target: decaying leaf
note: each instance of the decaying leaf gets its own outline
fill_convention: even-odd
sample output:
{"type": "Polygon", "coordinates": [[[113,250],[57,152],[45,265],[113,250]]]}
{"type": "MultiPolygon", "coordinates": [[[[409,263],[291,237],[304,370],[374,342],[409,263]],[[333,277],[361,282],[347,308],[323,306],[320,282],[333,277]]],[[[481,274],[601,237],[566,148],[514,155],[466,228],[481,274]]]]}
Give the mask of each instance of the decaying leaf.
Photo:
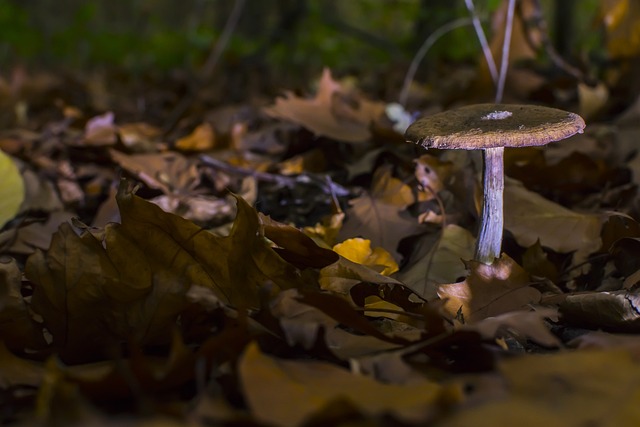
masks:
{"type": "Polygon", "coordinates": [[[640,298],[639,289],[605,292],[594,292],[580,293],[573,295],[567,295],[559,307],[564,320],[585,327],[603,328],[611,331],[626,332],[640,332],[640,298]]]}
{"type": "Polygon", "coordinates": [[[447,391],[445,387],[425,380],[402,386],[380,383],[368,377],[352,373],[340,367],[319,361],[293,361],[273,358],[261,352],[258,345],[254,343],[247,348],[240,362],[240,377],[243,391],[253,416],[262,422],[283,427],[300,425],[312,415],[338,399],[345,399],[369,415],[391,414],[408,422],[425,422],[434,415],[439,396],[447,391]]]}
{"type": "Polygon", "coordinates": [[[513,234],[518,244],[524,247],[532,246],[538,239],[541,245],[563,253],[577,251],[581,256],[576,255],[579,259],[599,249],[601,245],[600,234],[602,220],[599,216],[591,214],[583,214],[572,211],[548,200],[538,194],[528,190],[518,182],[507,180],[505,184],[504,196],[505,202],[505,228],[513,234]]]}
{"type": "Polygon", "coordinates": [[[300,268],[304,268],[308,267],[319,268],[325,267],[337,261],[339,257],[334,251],[318,246],[312,239],[296,228],[276,221],[264,215],[260,214],[258,215],[266,237],[277,245],[274,249],[281,257],[300,268]]]}
{"type": "Polygon", "coordinates": [[[464,261],[472,259],[475,243],[475,239],[468,230],[453,224],[448,224],[439,235],[428,235],[421,239],[415,248],[412,258],[396,277],[412,290],[425,299],[430,300],[437,298],[437,285],[454,282],[467,275],[468,271],[464,261]]]}
{"type": "Polygon", "coordinates": [[[34,283],[33,310],[43,317],[45,325],[53,337],[53,345],[66,357],[83,359],[90,355],[102,353],[119,342],[129,340],[145,343],[166,339],[166,333],[186,304],[186,293],[193,284],[211,288],[223,303],[239,307],[254,307],[258,305],[260,289],[270,283],[282,289],[299,286],[301,282],[297,270],[278,256],[263,237],[256,212],[239,197],[236,220],[228,237],[218,237],[177,216],[163,212],[160,208],[134,195],[122,184],[117,197],[123,224],[111,224],[105,229],[104,245],[88,232],[78,235],[65,223],[54,236],[51,247],[46,253],[38,251],[28,259],[26,275],[34,283]]]}
{"type": "Polygon", "coordinates": [[[371,192],[364,191],[361,196],[350,201],[350,206],[346,213],[346,221],[339,234],[339,238],[345,239],[354,237],[365,236],[371,241],[374,247],[382,247],[394,256],[397,261],[400,257],[396,249],[401,239],[419,232],[421,228],[416,219],[412,217],[404,209],[415,200],[409,187],[398,179],[392,176],[390,168],[383,167],[376,170],[373,178],[371,192]]]}
{"type": "Polygon", "coordinates": [[[274,105],[265,110],[271,116],[289,120],[302,125],[318,135],[327,136],[342,141],[360,143],[368,140],[371,136],[370,129],[370,124],[384,113],[384,104],[363,99],[356,100],[357,106],[351,105],[343,99],[344,92],[340,84],[333,80],[329,69],[324,69],[315,98],[311,99],[300,98],[289,92],[285,94],[285,98],[277,98],[274,105]]]}
{"type": "Polygon", "coordinates": [[[545,307],[540,307],[533,310],[528,310],[512,311],[493,317],[489,317],[481,320],[468,328],[478,331],[486,339],[492,339],[497,338],[506,332],[512,335],[516,334],[526,339],[530,339],[538,344],[551,348],[560,347],[561,343],[560,339],[551,333],[544,321],[545,318],[552,318],[557,319],[557,310],[545,307]]]}
{"type": "Polygon", "coordinates": [[[510,258],[504,254],[491,265],[489,265],[476,261],[465,262],[470,273],[463,282],[438,286],[438,296],[446,301],[444,308],[450,316],[455,317],[460,313],[466,323],[472,323],[480,320],[523,308],[530,304],[535,304],[539,302],[541,297],[540,292],[530,286],[530,276],[510,258]]]}
{"type": "Polygon", "coordinates": [[[42,331],[42,327],[33,320],[27,304],[22,297],[21,286],[22,275],[16,260],[0,257],[0,335],[1,339],[8,348],[17,352],[22,352],[27,349],[36,350],[45,347],[45,339],[42,331]]]}
{"type": "Polygon", "coordinates": [[[640,420],[640,365],[634,363],[629,353],[617,350],[584,350],[584,351],[542,355],[532,355],[505,360],[499,364],[500,379],[508,385],[501,397],[463,409],[438,425],[449,427],[470,425],[480,427],[515,425],[526,427],[538,427],[542,425],[550,427],[578,427],[588,425],[613,427],[636,425],[640,420]]]}
{"type": "Polygon", "coordinates": [[[348,294],[351,288],[361,282],[366,282],[380,284],[402,284],[398,280],[381,274],[366,266],[351,261],[341,256],[338,261],[320,270],[319,282],[322,289],[327,290],[341,294],[348,294]]]}

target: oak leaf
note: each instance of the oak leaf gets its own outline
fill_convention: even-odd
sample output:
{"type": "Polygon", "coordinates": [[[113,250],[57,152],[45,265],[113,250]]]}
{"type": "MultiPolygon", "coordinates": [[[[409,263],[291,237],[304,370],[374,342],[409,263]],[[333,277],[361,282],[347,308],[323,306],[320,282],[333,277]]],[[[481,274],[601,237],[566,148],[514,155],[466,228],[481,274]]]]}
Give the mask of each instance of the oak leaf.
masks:
{"type": "Polygon", "coordinates": [[[446,301],[444,308],[449,315],[456,316],[460,313],[466,323],[472,323],[488,317],[495,316],[522,308],[540,301],[541,295],[539,291],[531,287],[529,275],[509,257],[503,254],[501,258],[495,260],[493,264],[489,265],[476,261],[467,261],[466,265],[470,272],[467,278],[462,282],[438,286],[438,296],[446,301]]]}
{"type": "Polygon", "coordinates": [[[86,231],[79,236],[65,223],[55,235],[47,253],[38,251],[27,260],[26,275],[35,285],[32,307],[44,320],[45,325],[53,337],[53,345],[66,360],[85,360],[102,354],[115,344],[127,340],[142,343],[163,342],[177,317],[187,304],[186,293],[193,284],[212,289],[223,304],[239,307],[258,307],[260,288],[270,282],[278,289],[300,286],[302,282],[297,270],[278,256],[264,238],[256,212],[241,198],[237,199],[237,217],[228,236],[216,236],[188,221],[168,213],[129,192],[123,183],[117,197],[123,224],[110,224],[105,230],[103,243],[86,231]]]}
{"type": "Polygon", "coordinates": [[[384,104],[363,99],[355,99],[355,106],[345,99],[345,91],[339,83],[333,80],[329,69],[325,69],[320,80],[316,96],[311,99],[300,98],[287,91],[284,98],[277,98],[274,105],[266,109],[267,114],[277,118],[286,119],[304,126],[316,134],[347,142],[358,143],[365,142],[371,137],[370,124],[384,113],[384,104]]]}

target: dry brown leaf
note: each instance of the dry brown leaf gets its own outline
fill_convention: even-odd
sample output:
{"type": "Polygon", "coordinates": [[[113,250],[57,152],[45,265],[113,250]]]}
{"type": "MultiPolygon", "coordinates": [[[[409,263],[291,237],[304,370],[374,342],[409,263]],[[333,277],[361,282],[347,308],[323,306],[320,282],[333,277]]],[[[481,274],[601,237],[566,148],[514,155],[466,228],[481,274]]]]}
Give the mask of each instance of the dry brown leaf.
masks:
{"type": "Polygon", "coordinates": [[[333,80],[329,69],[324,69],[316,96],[311,99],[300,98],[289,92],[285,93],[285,98],[277,98],[274,105],[266,109],[267,114],[275,117],[292,121],[307,128],[316,134],[347,142],[360,143],[369,140],[371,136],[370,127],[371,123],[384,113],[384,104],[363,99],[355,99],[356,107],[344,99],[345,93],[340,84],[333,80]]]}
{"type": "Polygon", "coordinates": [[[468,277],[462,282],[438,286],[438,296],[446,301],[443,309],[454,318],[460,311],[466,323],[472,323],[490,317],[517,310],[540,301],[541,295],[539,291],[531,287],[529,275],[509,257],[504,254],[491,265],[489,265],[476,261],[465,262],[470,272],[468,277]]]}
{"type": "Polygon", "coordinates": [[[366,266],[350,261],[341,256],[338,261],[320,270],[319,282],[322,289],[334,292],[340,294],[348,294],[351,288],[361,282],[366,282],[380,284],[392,284],[401,285],[401,282],[391,277],[385,276],[366,266]]]}
{"type": "MultiPolygon", "coordinates": [[[[530,355],[504,360],[499,364],[500,382],[507,385],[499,398],[480,400],[479,404],[463,408],[437,425],[444,427],[488,427],[517,425],[521,427],[581,427],[589,425],[605,427],[635,426],[640,424],[640,365],[633,362],[629,354],[623,351],[586,350],[577,352],[563,352],[555,354],[530,355]]],[[[478,394],[490,394],[495,389],[478,390],[478,394]]],[[[501,383],[494,382],[489,386],[494,388],[501,383]]]]}
{"type": "Polygon", "coordinates": [[[44,320],[45,325],[53,337],[53,345],[65,360],[86,360],[109,351],[111,347],[125,340],[142,343],[163,342],[178,316],[187,304],[186,293],[193,284],[211,288],[223,304],[239,307],[258,307],[259,294],[265,285],[271,284],[273,291],[300,286],[302,281],[297,270],[273,252],[263,235],[256,212],[239,197],[236,219],[228,236],[218,237],[177,216],[166,213],[156,206],[132,194],[123,183],[117,197],[123,223],[109,225],[104,232],[104,243],[86,232],[78,236],[68,224],[63,224],[52,240],[51,248],[45,253],[38,251],[28,259],[25,273],[35,285],[32,307],[44,320]]]}
{"type": "Polygon", "coordinates": [[[557,309],[540,307],[533,310],[524,310],[508,312],[494,317],[489,317],[479,321],[471,326],[465,326],[464,329],[469,329],[478,331],[485,339],[491,339],[498,338],[506,332],[520,336],[531,340],[541,345],[551,348],[559,347],[562,345],[560,339],[551,333],[548,327],[544,322],[545,318],[557,319],[557,309]]]}
{"type": "Polygon", "coordinates": [[[195,162],[176,152],[141,154],[128,155],[119,151],[114,150],[110,150],[110,154],[113,160],[123,168],[141,180],[147,185],[152,188],[160,190],[167,195],[177,193],[189,193],[199,184],[200,176],[195,162]]]}
{"type": "Polygon", "coordinates": [[[467,275],[468,271],[464,261],[472,259],[474,253],[475,239],[469,231],[453,224],[448,224],[439,235],[426,236],[415,245],[411,260],[400,272],[396,277],[412,290],[425,299],[430,300],[437,298],[437,288],[439,284],[451,283],[467,275]]]}
{"type": "Polygon", "coordinates": [[[418,223],[416,218],[411,217],[405,208],[415,200],[410,187],[391,175],[391,170],[387,166],[377,169],[374,175],[370,192],[363,192],[361,196],[350,201],[350,206],[346,213],[346,221],[339,234],[339,239],[345,240],[354,237],[363,237],[370,240],[374,247],[379,246],[391,253],[398,262],[400,257],[397,251],[397,247],[400,240],[411,235],[418,233],[422,228],[418,223]]]}
{"type": "Polygon", "coordinates": [[[259,214],[260,221],[266,237],[279,246],[273,249],[284,259],[300,268],[323,268],[337,261],[339,257],[334,251],[318,246],[312,239],[296,228],[276,221],[265,215],[259,214]]]}
{"type": "Polygon", "coordinates": [[[30,310],[21,293],[22,274],[16,261],[7,257],[0,257],[0,338],[0,343],[4,341],[4,345],[17,352],[22,352],[28,349],[37,350],[45,347],[45,341],[41,325],[37,324],[32,318],[30,310]]]}
{"type": "Polygon", "coordinates": [[[118,134],[123,145],[133,152],[155,152],[158,148],[155,141],[162,133],[160,129],[147,123],[141,122],[123,124],[118,126],[118,134]]]}
{"type": "Polygon", "coordinates": [[[424,380],[402,386],[381,383],[362,375],[353,374],[344,369],[324,362],[314,361],[299,361],[276,359],[262,353],[257,344],[253,343],[246,350],[239,364],[241,385],[252,415],[261,422],[282,427],[292,427],[300,425],[310,416],[337,399],[346,399],[371,416],[390,413],[407,422],[427,422],[432,415],[439,397],[445,390],[443,386],[424,380]]]}
{"type": "Polygon", "coordinates": [[[568,322],[586,327],[601,328],[612,331],[627,332],[640,332],[640,289],[605,292],[589,292],[566,296],[559,306],[563,319],[568,322]]]}
{"type": "Polygon", "coordinates": [[[117,128],[114,123],[114,112],[108,112],[94,117],[88,121],[85,127],[85,133],[82,143],[89,146],[102,146],[115,144],[117,140],[117,128]]]}
{"type": "Polygon", "coordinates": [[[561,206],[527,189],[517,181],[507,180],[505,184],[504,194],[505,208],[505,228],[511,232],[520,246],[529,247],[535,244],[539,240],[541,245],[558,252],[564,253],[576,251],[576,258],[581,259],[585,256],[597,250],[601,247],[600,233],[602,222],[601,218],[597,215],[577,213],[561,206]]]}

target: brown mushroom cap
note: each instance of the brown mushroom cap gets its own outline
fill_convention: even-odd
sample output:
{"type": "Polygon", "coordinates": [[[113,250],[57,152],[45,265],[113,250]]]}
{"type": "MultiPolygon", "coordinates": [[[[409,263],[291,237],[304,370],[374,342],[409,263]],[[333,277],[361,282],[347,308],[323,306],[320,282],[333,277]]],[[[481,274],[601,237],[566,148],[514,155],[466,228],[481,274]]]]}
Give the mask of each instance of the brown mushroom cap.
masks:
{"type": "Polygon", "coordinates": [[[477,104],[446,111],[418,119],[407,129],[405,136],[408,141],[419,143],[425,148],[454,149],[480,149],[500,147],[512,147],[537,146],[564,139],[577,133],[582,133],[585,126],[584,120],[576,114],[548,107],[528,105],[490,104],[477,104]]]}

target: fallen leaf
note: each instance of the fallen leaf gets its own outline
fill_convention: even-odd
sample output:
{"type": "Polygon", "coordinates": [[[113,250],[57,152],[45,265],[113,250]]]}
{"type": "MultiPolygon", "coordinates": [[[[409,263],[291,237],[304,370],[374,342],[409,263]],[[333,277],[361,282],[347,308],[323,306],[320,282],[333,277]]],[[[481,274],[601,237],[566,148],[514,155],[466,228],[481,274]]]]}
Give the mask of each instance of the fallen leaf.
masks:
{"type": "Polygon", "coordinates": [[[86,123],[84,138],[81,143],[88,146],[102,146],[115,144],[117,140],[117,128],[114,122],[114,112],[108,112],[92,118],[86,123]]]}
{"type": "Polygon", "coordinates": [[[520,246],[529,247],[533,245],[539,240],[541,245],[562,253],[577,251],[576,258],[581,259],[585,256],[597,250],[601,247],[600,231],[602,222],[599,216],[590,214],[583,214],[572,211],[548,200],[536,193],[530,191],[517,181],[507,180],[505,184],[504,194],[505,212],[504,225],[507,230],[511,232],[520,246]]]}
{"type": "Polygon", "coordinates": [[[444,308],[451,317],[455,317],[459,311],[462,315],[465,323],[473,323],[486,318],[517,310],[540,301],[541,295],[539,291],[531,287],[529,275],[509,257],[504,254],[500,258],[495,260],[493,264],[489,265],[476,261],[467,261],[466,265],[469,271],[468,277],[462,282],[438,286],[438,296],[446,300],[444,308]]]}
{"type": "Polygon", "coordinates": [[[273,358],[261,352],[257,344],[253,343],[246,349],[239,366],[242,389],[253,416],[261,422],[284,427],[300,425],[310,416],[337,399],[346,399],[371,416],[391,414],[406,422],[427,422],[433,414],[439,397],[446,392],[446,388],[434,383],[424,380],[408,385],[385,384],[368,377],[351,373],[344,369],[324,362],[314,361],[295,361],[273,358]]]}
{"type": "Polygon", "coordinates": [[[390,275],[398,270],[398,265],[388,252],[381,248],[371,248],[371,241],[360,238],[352,238],[344,241],[334,246],[333,249],[337,254],[353,262],[363,265],[368,266],[381,274],[386,276],[390,275]]]}
{"type": "Polygon", "coordinates": [[[636,363],[640,362],[640,336],[633,334],[617,334],[600,331],[589,331],[569,341],[568,345],[577,349],[623,349],[629,352],[633,357],[636,363]]]}
{"type": "Polygon", "coordinates": [[[218,237],[177,216],[163,212],[160,208],[130,193],[123,182],[117,197],[122,220],[122,224],[110,224],[104,232],[104,244],[88,232],[77,235],[68,224],[63,224],[53,238],[51,246],[46,253],[38,251],[27,260],[26,275],[35,284],[32,309],[43,317],[45,325],[53,337],[53,345],[67,361],[86,360],[109,351],[114,345],[127,340],[142,343],[164,342],[179,313],[187,306],[186,293],[193,284],[211,288],[223,303],[239,307],[258,307],[261,288],[270,283],[281,289],[300,286],[301,280],[297,270],[278,256],[263,237],[256,212],[241,199],[237,199],[237,216],[229,236],[218,237]]]}
{"type": "Polygon", "coordinates": [[[334,251],[318,246],[312,239],[296,228],[276,221],[265,215],[259,214],[259,218],[266,237],[278,245],[274,250],[284,259],[300,268],[323,268],[337,261],[339,257],[334,251]]]}
{"type": "Polygon", "coordinates": [[[213,128],[209,123],[205,122],[195,128],[190,134],[178,139],[175,143],[175,148],[184,151],[205,151],[213,149],[215,146],[215,132],[213,128]]]}
{"type": "Polygon", "coordinates": [[[109,151],[112,158],[119,165],[142,181],[151,188],[160,190],[165,194],[186,193],[192,191],[199,182],[200,178],[195,161],[175,152],[140,154],[128,155],[113,149],[109,151]]]}
{"type": "MultiPolygon", "coordinates": [[[[586,350],[553,354],[531,355],[503,360],[499,365],[500,381],[507,386],[500,398],[484,399],[477,404],[460,410],[437,425],[442,427],[473,426],[480,427],[517,425],[524,427],[580,427],[588,425],[608,427],[639,425],[640,419],[640,366],[633,362],[629,353],[617,350],[586,350]]],[[[478,390],[477,393],[489,393],[491,390],[478,390]]]]}
{"type": "Polygon", "coordinates": [[[625,332],[640,332],[640,289],[618,291],[606,292],[591,292],[568,295],[559,305],[560,312],[564,321],[585,327],[606,329],[610,331],[625,332]]]}
{"type": "Polygon", "coordinates": [[[16,352],[23,352],[27,350],[35,351],[41,349],[46,345],[41,325],[36,323],[33,319],[29,307],[22,296],[21,291],[22,274],[15,260],[0,256],[0,336],[8,348],[16,352]]]}
{"type": "Polygon", "coordinates": [[[437,235],[428,235],[421,239],[415,246],[410,260],[396,276],[401,281],[408,287],[425,299],[430,300],[437,298],[437,289],[438,285],[452,282],[466,276],[468,271],[464,261],[472,259],[474,254],[475,239],[469,231],[457,225],[449,224],[437,235]]]}
{"type": "Polygon", "coordinates": [[[144,122],[138,122],[119,125],[117,129],[120,140],[124,146],[131,151],[140,153],[145,152],[153,152],[157,150],[157,146],[156,139],[163,133],[160,129],[144,122]]]}
{"type": "Polygon", "coordinates": [[[533,310],[521,310],[504,313],[494,317],[489,317],[481,320],[471,326],[465,326],[464,328],[478,331],[484,339],[493,339],[501,337],[506,332],[510,334],[514,333],[549,348],[556,348],[562,345],[561,341],[557,336],[553,335],[544,321],[547,318],[557,319],[557,310],[552,308],[541,307],[533,310]]]}
{"type": "Polygon", "coordinates": [[[351,261],[341,256],[338,261],[320,270],[319,283],[322,289],[346,295],[352,287],[362,282],[366,282],[380,284],[392,284],[401,285],[401,282],[391,277],[385,276],[366,266],[351,261]]]}
{"type": "Polygon", "coordinates": [[[0,387],[7,393],[11,393],[11,389],[18,389],[25,386],[36,387],[40,386],[42,382],[45,373],[43,367],[39,364],[16,356],[7,349],[5,342],[0,341],[0,387]]]}
{"type": "Polygon", "coordinates": [[[376,170],[372,179],[372,187],[370,192],[365,191],[358,197],[350,201],[350,206],[346,212],[346,221],[339,234],[339,238],[343,240],[354,237],[365,237],[371,241],[374,247],[382,247],[394,256],[394,259],[399,260],[400,256],[397,251],[397,247],[400,240],[406,237],[419,232],[422,228],[418,223],[417,219],[412,217],[406,211],[406,207],[415,200],[409,187],[398,179],[391,176],[391,170],[387,167],[383,167],[376,170]]]}
{"type": "Polygon", "coordinates": [[[302,125],[318,135],[325,136],[341,141],[359,143],[369,140],[371,136],[370,127],[372,122],[384,113],[384,104],[360,99],[356,100],[357,105],[353,106],[342,98],[344,92],[341,85],[333,80],[329,69],[324,69],[316,96],[311,99],[300,98],[289,92],[285,93],[285,97],[277,98],[274,105],[266,109],[267,114],[277,118],[289,120],[302,125]]]}
{"type": "Polygon", "coordinates": [[[0,181],[0,229],[17,214],[24,199],[25,195],[25,189],[23,179],[17,167],[10,157],[2,151],[0,151],[0,176],[3,178],[0,181]]]}

